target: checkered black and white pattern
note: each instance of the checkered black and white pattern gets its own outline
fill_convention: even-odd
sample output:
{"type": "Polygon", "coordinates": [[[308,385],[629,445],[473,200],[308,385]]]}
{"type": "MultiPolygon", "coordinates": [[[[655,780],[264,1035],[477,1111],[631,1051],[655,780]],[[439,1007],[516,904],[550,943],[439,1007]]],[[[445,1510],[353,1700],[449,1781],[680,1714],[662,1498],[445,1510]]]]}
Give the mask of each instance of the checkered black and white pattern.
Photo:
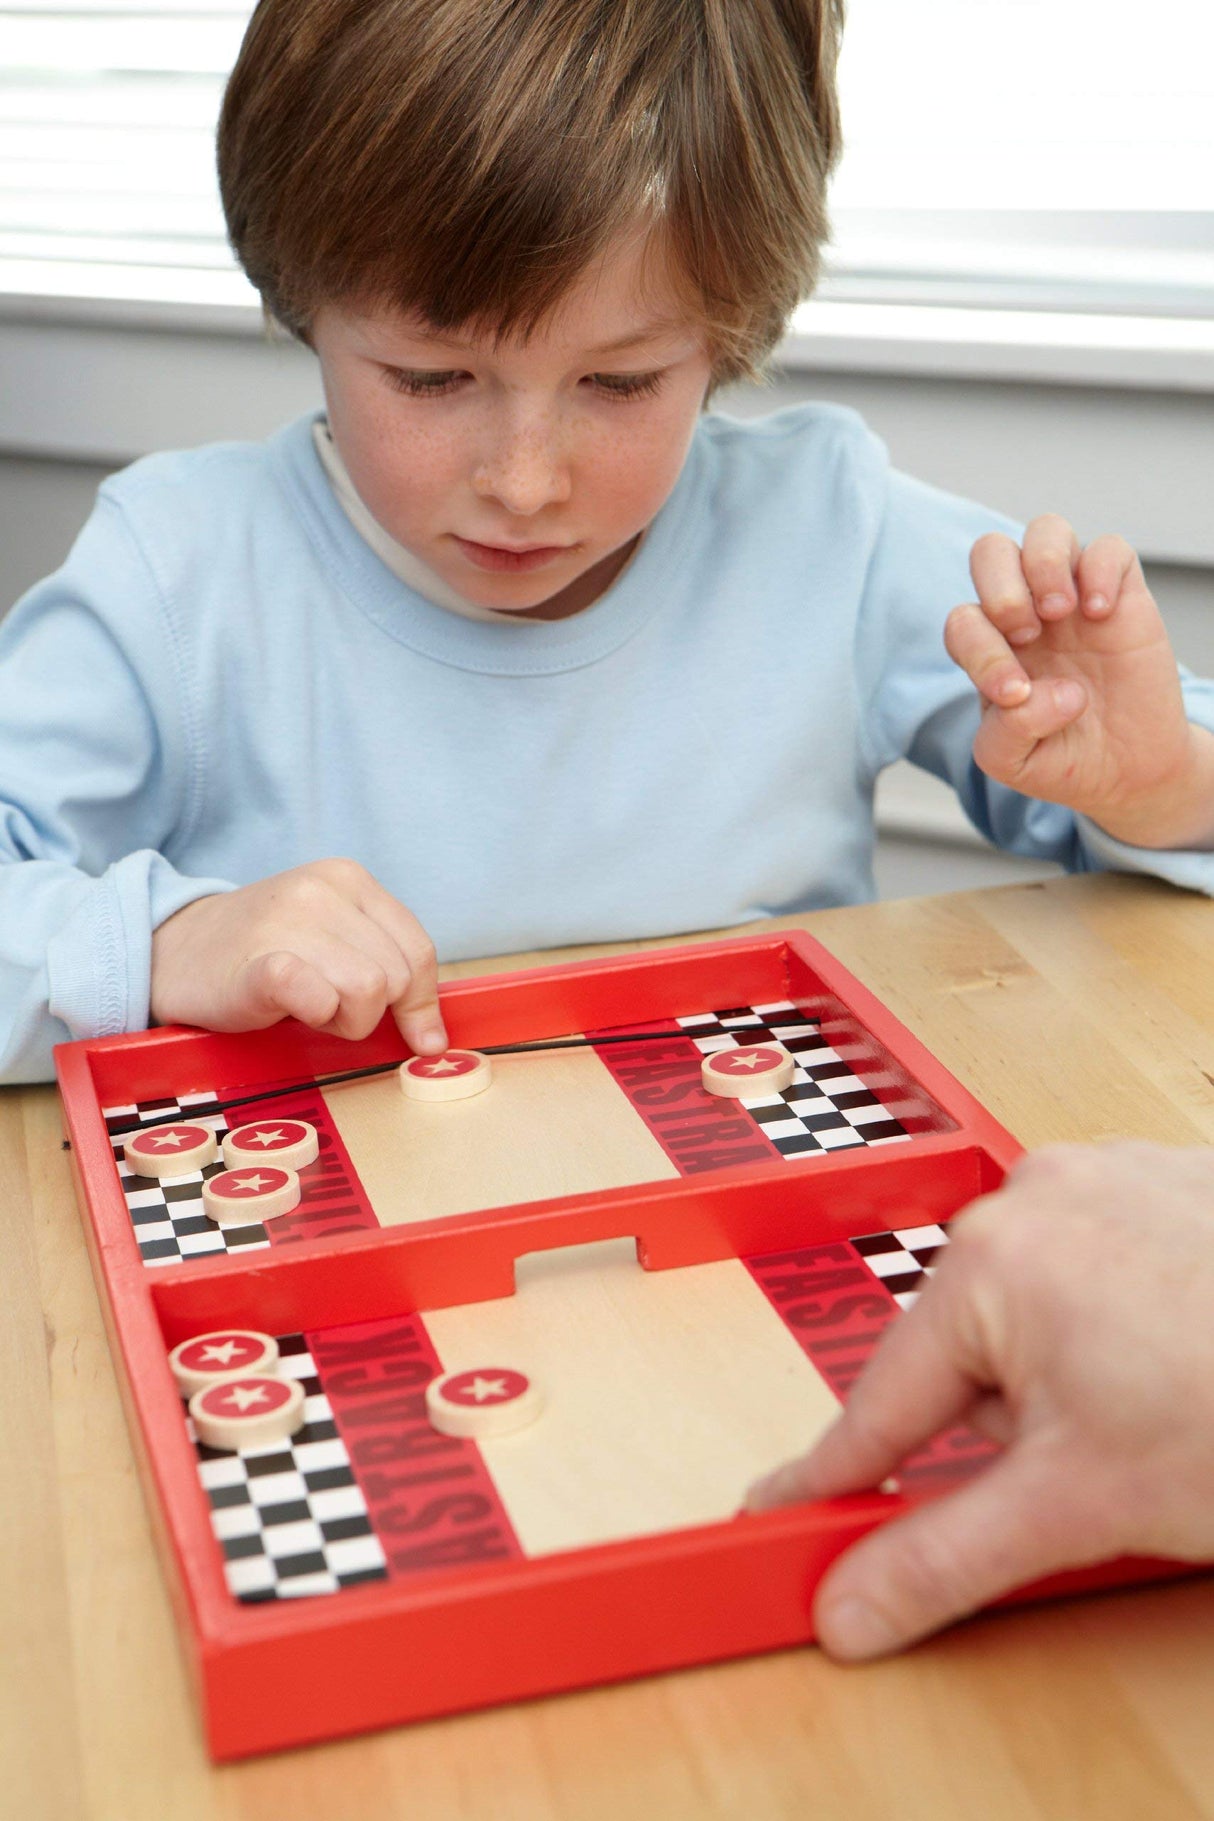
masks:
{"type": "Polygon", "coordinates": [[[911,1135],[822,1036],[819,1021],[810,1019],[793,1001],[742,1007],[678,1018],[677,1022],[704,1053],[775,1040],[797,1058],[793,1082],[783,1093],[743,1098],[737,1102],[759,1125],[781,1155],[797,1157],[860,1146],[872,1146],[905,1140],[911,1135]]]}
{"type": "Polygon", "coordinates": [[[198,1093],[155,1101],[103,1109],[121,1183],[142,1258],[148,1266],[158,1266],[196,1257],[266,1247],[270,1243],[264,1224],[220,1227],[206,1216],[201,1197],[202,1182],[226,1168],[221,1157],[202,1170],[158,1179],[140,1176],[133,1172],[123,1156],[123,1142],[137,1126],[183,1118],[214,1130],[220,1142],[230,1129],[215,1093],[198,1093]]]}
{"type": "Polygon", "coordinates": [[[933,1274],[933,1262],[939,1249],[949,1242],[946,1227],[934,1224],[852,1238],[850,1243],[867,1267],[883,1284],[904,1311],[913,1306],[927,1279],[933,1274]]]}
{"type": "Polygon", "coordinates": [[[245,1603],[333,1593],[350,1586],[387,1579],[386,1561],[302,1334],[278,1338],[281,1373],[301,1380],[305,1391],[305,1425],[290,1439],[235,1453],[217,1450],[197,1442],[189,1417],[186,1424],[198,1457],[199,1477],[210,1501],[213,1530],[224,1554],[227,1583],[232,1596],[245,1603]]]}

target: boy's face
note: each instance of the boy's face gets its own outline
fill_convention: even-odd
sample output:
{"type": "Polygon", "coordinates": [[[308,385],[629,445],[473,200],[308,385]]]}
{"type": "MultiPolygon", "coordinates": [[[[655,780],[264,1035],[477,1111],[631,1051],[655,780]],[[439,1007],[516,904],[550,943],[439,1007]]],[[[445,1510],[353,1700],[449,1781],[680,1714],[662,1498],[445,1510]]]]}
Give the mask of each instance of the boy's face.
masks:
{"type": "Polygon", "coordinates": [[[491,334],[435,333],[418,319],[325,307],[312,324],[312,341],[320,361],[330,428],[358,494],[380,525],[463,598],[479,605],[541,618],[562,618],[589,605],[608,587],[678,478],[711,375],[704,339],[672,285],[646,266],[643,243],[630,240],[603,258],[529,339],[495,346],[491,334]]]}

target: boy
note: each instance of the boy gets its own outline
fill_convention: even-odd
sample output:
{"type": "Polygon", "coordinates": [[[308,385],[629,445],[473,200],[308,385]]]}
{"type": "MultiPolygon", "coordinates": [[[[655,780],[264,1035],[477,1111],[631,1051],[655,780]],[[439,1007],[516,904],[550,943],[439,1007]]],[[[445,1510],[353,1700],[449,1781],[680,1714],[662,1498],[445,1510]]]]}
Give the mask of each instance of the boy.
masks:
{"type": "Polygon", "coordinates": [[[839,0],[262,0],[230,82],[220,128],[220,182],[235,249],[273,314],[318,352],[328,414],[253,444],[154,458],[109,482],[65,567],[20,603],[0,630],[0,1080],[47,1076],[55,1040],[179,1020],[222,1029],[255,1028],[288,1014],[357,1040],[389,1009],[415,1050],[442,1049],[434,960],[570,942],[661,935],[871,896],[872,784],[903,754],[952,781],[974,822],[1003,846],[1083,866],[1139,867],[1206,890],[1214,867],[1205,850],[1214,832],[1214,689],[1181,680],[1133,553],[1117,538],[1081,550],[1061,520],[1036,520],[1019,547],[1002,520],[888,471],[880,447],[849,412],[808,407],[748,425],[701,414],[713,386],[758,367],[814,276],[838,131],[834,86],[839,0]]]}

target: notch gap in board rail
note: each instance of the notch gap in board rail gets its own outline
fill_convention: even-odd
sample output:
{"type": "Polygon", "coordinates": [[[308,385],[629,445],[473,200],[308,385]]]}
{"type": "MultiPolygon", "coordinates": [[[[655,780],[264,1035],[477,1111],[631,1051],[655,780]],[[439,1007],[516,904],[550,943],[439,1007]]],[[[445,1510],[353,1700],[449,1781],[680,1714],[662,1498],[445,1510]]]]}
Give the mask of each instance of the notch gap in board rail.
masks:
{"type": "Polygon", "coordinates": [[[641,1263],[642,1243],[638,1236],[626,1235],[617,1237],[549,1248],[532,1249],[518,1255],[514,1262],[514,1269],[516,1290],[529,1280],[563,1274],[621,1267],[626,1264],[638,1270],[644,1269],[641,1263]]]}

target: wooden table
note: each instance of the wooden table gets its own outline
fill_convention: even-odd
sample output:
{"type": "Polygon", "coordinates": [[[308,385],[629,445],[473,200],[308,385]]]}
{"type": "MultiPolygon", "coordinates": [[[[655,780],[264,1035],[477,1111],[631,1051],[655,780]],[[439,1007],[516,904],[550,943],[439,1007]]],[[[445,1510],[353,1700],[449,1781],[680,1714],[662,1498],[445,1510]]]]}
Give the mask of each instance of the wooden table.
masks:
{"type": "MultiPolygon", "coordinates": [[[[676,1821],[719,1817],[873,1821],[1214,1817],[1214,1577],[979,1620],[892,1663],[844,1671],[806,1649],[446,1721],[216,1770],[203,1753],[120,1408],[60,1137],[56,1095],[42,1088],[0,1091],[0,1197],[5,1283],[0,1339],[0,1809],[23,1821],[258,1821],[306,1815],[425,1821],[676,1821]]],[[[1097,876],[821,913],[801,919],[1026,1143],[1134,1134],[1179,1145],[1214,1141],[1214,906],[1152,882],[1097,876]]],[[[448,976],[536,962],[529,956],[446,969],[448,976]]]]}

